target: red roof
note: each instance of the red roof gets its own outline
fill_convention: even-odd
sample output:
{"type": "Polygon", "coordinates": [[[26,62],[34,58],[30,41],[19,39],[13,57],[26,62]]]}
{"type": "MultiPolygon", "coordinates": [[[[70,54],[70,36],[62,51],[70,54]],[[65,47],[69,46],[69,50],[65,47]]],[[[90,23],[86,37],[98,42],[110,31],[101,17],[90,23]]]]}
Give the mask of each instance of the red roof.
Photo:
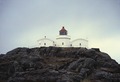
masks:
{"type": "Polygon", "coordinates": [[[60,31],[60,32],[67,31],[64,27],[64,25],[61,30],[60,31]]]}

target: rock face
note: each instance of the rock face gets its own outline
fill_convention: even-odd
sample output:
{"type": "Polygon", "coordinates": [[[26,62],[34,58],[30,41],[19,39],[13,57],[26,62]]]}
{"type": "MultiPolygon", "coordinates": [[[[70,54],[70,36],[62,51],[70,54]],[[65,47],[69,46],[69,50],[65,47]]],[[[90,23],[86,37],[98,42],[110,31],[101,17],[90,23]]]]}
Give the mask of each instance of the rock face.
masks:
{"type": "Polygon", "coordinates": [[[109,55],[100,51],[99,49],[94,48],[90,49],[82,48],[60,48],[52,47],[44,48],[46,47],[42,47],[40,48],[31,48],[33,49],[25,48],[17,48],[11,51],[10,51],[4,55],[5,54],[0,55],[0,82],[120,82],[120,66],[115,60],[111,59],[109,55]]]}

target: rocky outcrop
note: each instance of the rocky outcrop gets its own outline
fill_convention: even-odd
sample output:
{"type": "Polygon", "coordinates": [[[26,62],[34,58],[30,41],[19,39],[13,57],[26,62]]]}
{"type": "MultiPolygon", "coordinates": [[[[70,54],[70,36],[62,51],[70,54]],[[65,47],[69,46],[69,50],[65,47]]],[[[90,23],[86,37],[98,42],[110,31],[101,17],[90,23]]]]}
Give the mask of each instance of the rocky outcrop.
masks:
{"type": "Polygon", "coordinates": [[[39,48],[30,48],[32,49],[26,48],[17,48],[5,54],[1,54],[0,57],[0,82],[120,82],[120,65],[107,54],[100,51],[99,49],[95,48],[90,49],[82,48],[64,48],[54,47],[50,47],[44,48],[46,47],[43,47],[39,48]]]}

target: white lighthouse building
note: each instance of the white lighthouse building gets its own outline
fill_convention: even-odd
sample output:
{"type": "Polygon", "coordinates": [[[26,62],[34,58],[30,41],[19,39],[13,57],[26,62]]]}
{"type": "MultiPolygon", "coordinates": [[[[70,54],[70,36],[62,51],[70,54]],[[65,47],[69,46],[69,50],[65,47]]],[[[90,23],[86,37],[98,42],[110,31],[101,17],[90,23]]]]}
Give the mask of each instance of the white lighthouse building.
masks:
{"type": "Polygon", "coordinates": [[[48,38],[46,38],[46,35],[45,37],[39,40],[38,39],[39,47],[44,47],[55,46],[55,45],[54,41],[48,38]]]}
{"type": "Polygon", "coordinates": [[[63,26],[62,28],[59,32],[59,34],[56,38],[56,46],[59,47],[70,47],[71,46],[70,43],[71,45],[70,40],[71,39],[69,35],[67,35],[67,31],[63,26]]]}
{"type": "Polygon", "coordinates": [[[68,34],[67,30],[63,27],[62,28],[59,32],[59,34],[56,38],[56,41],[54,41],[48,38],[46,38],[46,36],[43,38],[39,40],[38,41],[39,47],[48,47],[52,46],[57,47],[83,47],[88,48],[88,40],[80,38],[78,39],[74,39],[76,40],[71,41],[71,38],[68,34]]]}

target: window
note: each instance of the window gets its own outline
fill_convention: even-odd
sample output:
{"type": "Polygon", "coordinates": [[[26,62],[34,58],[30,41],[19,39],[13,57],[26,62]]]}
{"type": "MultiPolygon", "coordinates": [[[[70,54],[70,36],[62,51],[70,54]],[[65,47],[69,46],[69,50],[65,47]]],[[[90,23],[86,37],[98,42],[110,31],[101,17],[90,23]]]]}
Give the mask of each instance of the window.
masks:
{"type": "Polygon", "coordinates": [[[81,42],[79,45],[81,46],[81,42]]]}
{"type": "Polygon", "coordinates": [[[62,44],[63,45],[64,45],[63,41],[62,44]]]}
{"type": "Polygon", "coordinates": [[[43,44],[46,45],[46,43],[43,44]]]}

